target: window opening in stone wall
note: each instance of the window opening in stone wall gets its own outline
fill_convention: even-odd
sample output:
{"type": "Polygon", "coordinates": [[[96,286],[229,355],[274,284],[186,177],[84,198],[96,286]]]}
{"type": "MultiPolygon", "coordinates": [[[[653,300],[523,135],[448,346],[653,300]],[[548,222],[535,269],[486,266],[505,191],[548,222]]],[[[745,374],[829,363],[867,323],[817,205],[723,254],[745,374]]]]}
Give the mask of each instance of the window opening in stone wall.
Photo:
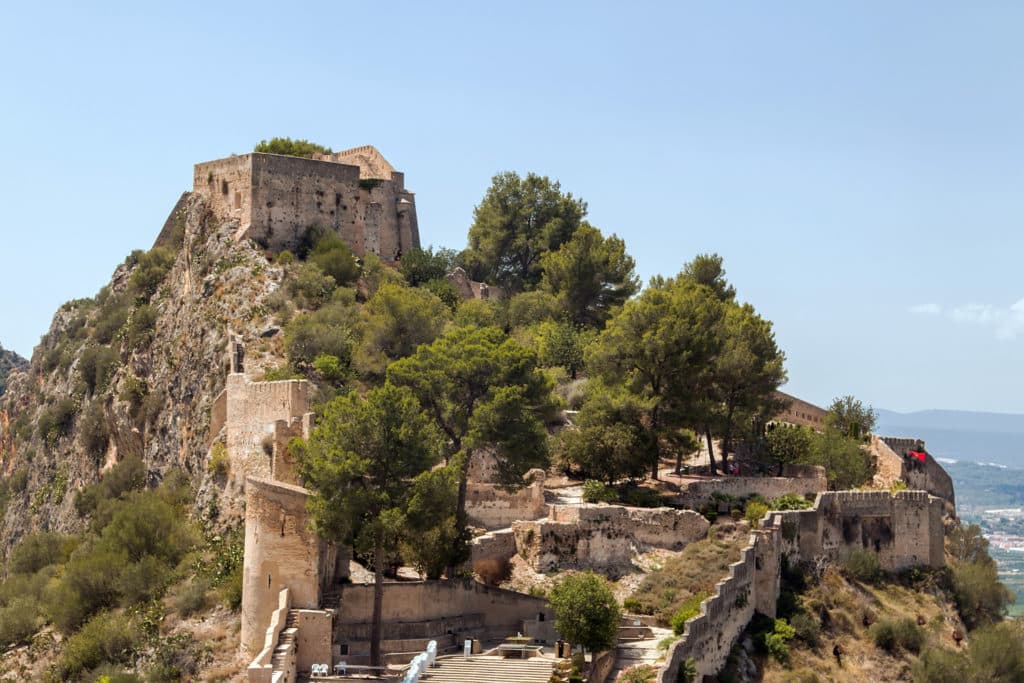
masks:
{"type": "Polygon", "coordinates": [[[234,209],[240,209],[241,207],[242,196],[240,192],[235,192],[234,199],[234,209]]]}
{"type": "Polygon", "coordinates": [[[221,186],[221,190],[223,195],[227,195],[229,191],[229,188],[228,183],[226,180],[222,180],[221,186]]]}

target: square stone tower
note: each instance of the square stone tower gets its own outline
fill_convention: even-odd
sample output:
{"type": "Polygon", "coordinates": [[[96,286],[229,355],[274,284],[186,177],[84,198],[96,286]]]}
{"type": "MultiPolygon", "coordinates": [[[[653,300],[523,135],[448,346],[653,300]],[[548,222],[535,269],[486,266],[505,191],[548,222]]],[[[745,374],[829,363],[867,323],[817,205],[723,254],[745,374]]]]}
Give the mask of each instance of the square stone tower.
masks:
{"type": "Polygon", "coordinates": [[[376,253],[384,261],[398,260],[403,252],[420,246],[414,194],[404,188],[404,174],[395,170],[376,148],[370,145],[311,158],[255,153],[234,156],[195,165],[193,191],[204,196],[215,214],[223,220],[238,220],[237,240],[250,238],[273,252],[295,248],[306,231],[312,227],[324,228],[340,236],[358,257],[376,253]]]}

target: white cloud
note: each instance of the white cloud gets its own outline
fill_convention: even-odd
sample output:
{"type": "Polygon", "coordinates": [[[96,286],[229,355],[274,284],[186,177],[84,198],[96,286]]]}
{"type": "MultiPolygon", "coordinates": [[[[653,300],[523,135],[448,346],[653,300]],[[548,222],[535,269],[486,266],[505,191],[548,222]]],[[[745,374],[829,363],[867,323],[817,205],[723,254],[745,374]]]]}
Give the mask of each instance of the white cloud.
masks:
{"type": "Polygon", "coordinates": [[[948,312],[949,318],[955,322],[975,325],[992,329],[998,339],[1015,339],[1020,335],[1024,334],[1024,297],[1008,307],[1002,307],[989,304],[972,303],[954,308],[948,312]]]}
{"type": "Polygon", "coordinates": [[[942,308],[939,304],[933,303],[924,303],[909,307],[910,312],[915,314],[930,315],[937,315],[942,312],[942,308]]]}

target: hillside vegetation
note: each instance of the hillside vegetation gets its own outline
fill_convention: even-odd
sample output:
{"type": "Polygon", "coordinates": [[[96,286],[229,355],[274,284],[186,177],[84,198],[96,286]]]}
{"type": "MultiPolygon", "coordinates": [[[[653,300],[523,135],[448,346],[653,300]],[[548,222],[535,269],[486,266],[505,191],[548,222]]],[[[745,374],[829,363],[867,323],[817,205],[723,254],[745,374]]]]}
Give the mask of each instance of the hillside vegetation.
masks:
{"type": "Polygon", "coordinates": [[[947,568],[939,570],[912,569],[895,575],[880,571],[876,555],[856,551],[842,564],[821,569],[808,566],[784,567],[782,590],[776,620],[756,617],[733,652],[721,680],[750,680],[754,671],[770,682],[861,681],[911,681],[926,683],[975,681],[1010,682],[1024,680],[1024,624],[1018,620],[1002,621],[1010,595],[998,581],[985,541],[978,528],[953,524],[947,531],[947,568]]]}
{"type": "MultiPolygon", "coordinates": [[[[312,225],[292,249],[275,253],[234,239],[239,225],[215,220],[200,197],[190,197],[158,245],[129,255],[98,294],[62,305],[33,355],[30,373],[15,373],[1,402],[0,548],[7,564],[0,592],[0,644],[9,648],[2,661],[9,680],[180,680],[202,671],[207,680],[224,680],[239,670],[235,658],[243,493],[231,477],[225,446],[209,433],[211,406],[224,385],[229,334],[245,342],[245,371],[254,379],[308,378],[315,387],[314,408],[321,418],[310,440],[290,444],[313,498],[310,509],[315,527],[324,537],[351,544],[378,581],[402,562],[430,577],[452,576],[465,557],[470,534],[465,507],[469,458],[483,448],[495,454],[499,481],[515,489],[531,467],[551,468],[628,495],[630,481],[658,475],[663,457],[681,461],[704,439],[714,469],[738,449],[768,468],[784,462],[822,462],[835,486],[857,485],[871,475],[861,445],[867,429],[845,409],[870,419],[873,413],[852,399],[839,401],[825,433],[807,440],[801,431],[765,433],[764,426],[780,407],[774,393],[787,376],[771,323],[739,299],[717,254],[697,255],[671,277],[656,276],[642,292],[624,242],[586,222],[586,204],[545,176],[496,175],[475,212],[466,250],[413,249],[394,265],[369,254],[358,260],[339,236],[312,225]],[[505,297],[463,300],[446,276],[456,266],[503,288],[505,297]],[[579,410],[571,428],[559,430],[562,406],[579,410]],[[208,623],[231,624],[209,637],[208,623]]],[[[737,536],[696,543],[683,562],[667,563],[635,597],[636,607],[672,622],[692,607],[736,551],[737,536]]],[[[304,141],[270,141],[277,153],[313,153],[320,149],[304,141]]],[[[749,518],[760,518],[765,502],[752,501],[749,518]]]]}

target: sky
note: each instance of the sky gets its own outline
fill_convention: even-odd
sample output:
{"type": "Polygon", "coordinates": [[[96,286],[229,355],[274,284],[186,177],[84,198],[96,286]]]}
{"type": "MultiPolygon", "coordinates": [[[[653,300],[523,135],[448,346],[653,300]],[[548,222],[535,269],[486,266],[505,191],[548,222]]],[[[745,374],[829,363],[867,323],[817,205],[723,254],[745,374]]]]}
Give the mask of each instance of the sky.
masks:
{"type": "Polygon", "coordinates": [[[62,301],[95,294],[131,249],[149,247],[181,192],[190,189],[193,163],[249,151],[261,138],[302,137],[339,149],[372,143],[400,170],[415,193],[422,243],[461,249],[476,205],[497,172],[546,174],[589,205],[589,222],[624,239],[642,279],[676,273],[698,253],[718,252],[739,295],[771,321],[787,358],[788,392],[821,405],[848,393],[879,407],[901,411],[935,408],[1024,413],[1024,282],[1019,265],[1024,255],[1024,92],[1019,75],[1024,72],[1024,6],[1018,3],[874,2],[457,3],[421,2],[215,3],[54,3],[0,3],[0,130],[6,133],[0,181],[0,344],[28,357],[62,301]]]}

